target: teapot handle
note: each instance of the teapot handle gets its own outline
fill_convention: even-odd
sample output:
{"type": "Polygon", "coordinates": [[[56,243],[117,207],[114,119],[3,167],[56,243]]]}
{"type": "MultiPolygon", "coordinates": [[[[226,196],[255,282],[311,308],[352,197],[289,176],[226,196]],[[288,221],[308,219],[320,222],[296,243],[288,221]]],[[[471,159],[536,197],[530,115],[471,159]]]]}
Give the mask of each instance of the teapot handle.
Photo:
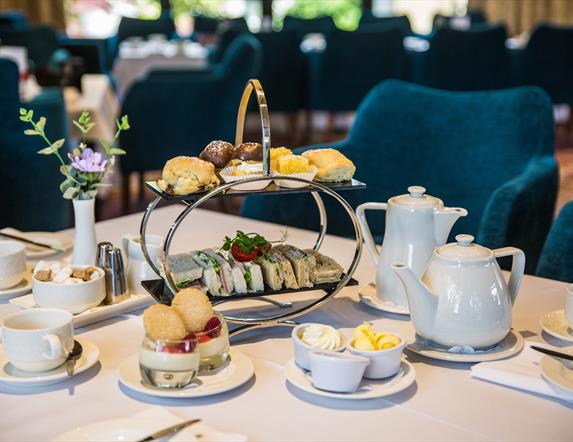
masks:
{"type": "Polygon", "coordinates": [[[366,210],[387,210],[387,203],[368,202],[370,203],[364,203],[360,205],[356,208],[356,212],[363,235],[365,244],[367,249],[371,256],[375,264],[378,265],[379,252],[374,240],[373,236],[368,225],[365,213],[366,210]]]}
{"type": "Polygon", "coordinates": [[[518,293],[525,266],[525,255],[523,251],[514,247],[506,247],[493,250],[493,255],[497,258],[513,255],[511,272],[508,284],[508,287],[510,294],[512,304],[514,304],[516,297],[518,293]]]}

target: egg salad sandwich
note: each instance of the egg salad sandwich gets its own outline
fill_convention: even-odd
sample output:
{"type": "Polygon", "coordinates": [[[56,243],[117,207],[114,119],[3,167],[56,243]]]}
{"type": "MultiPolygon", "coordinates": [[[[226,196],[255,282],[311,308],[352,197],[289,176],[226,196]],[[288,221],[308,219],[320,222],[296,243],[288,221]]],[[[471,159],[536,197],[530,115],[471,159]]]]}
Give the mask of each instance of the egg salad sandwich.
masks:
{"type": "Polygon", "coordinates": [[[292,245],[283,244],[275,246],[273,250],[280,252],[290,263],[294,271],[297,283],[299,287],[306,287],[308,288],[313,287],[313,276],[316,271],[316,260],[315,256],[304,251],[292,245]]]}

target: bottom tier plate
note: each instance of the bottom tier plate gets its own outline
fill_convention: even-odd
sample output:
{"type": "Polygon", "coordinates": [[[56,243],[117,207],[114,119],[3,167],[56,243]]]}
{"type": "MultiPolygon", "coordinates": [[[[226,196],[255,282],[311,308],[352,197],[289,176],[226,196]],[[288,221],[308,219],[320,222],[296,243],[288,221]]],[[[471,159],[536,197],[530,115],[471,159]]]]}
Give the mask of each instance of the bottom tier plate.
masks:
{"type": "MultiPolygon", "coordinates": [[[[228,296],[208,296],[213,303],[227,302],[229,301],[270,296],[282,294],[304,292],[317,290],[330,291],[334,290],[339,282],[330,283],[316,284],[312,288],[290,289],[283,289],[274,291],[270,290],[268,291],[243,294],[235,294],[228,296]]],[[[151,280],[142,281],[142,285],[158,302],[166,305],[170,305],[174,295],[168,288],[163,279],[151,280]]],[[[358,285],[358,281],[352,277],[345,286],[353,286],[358,285]]]]}

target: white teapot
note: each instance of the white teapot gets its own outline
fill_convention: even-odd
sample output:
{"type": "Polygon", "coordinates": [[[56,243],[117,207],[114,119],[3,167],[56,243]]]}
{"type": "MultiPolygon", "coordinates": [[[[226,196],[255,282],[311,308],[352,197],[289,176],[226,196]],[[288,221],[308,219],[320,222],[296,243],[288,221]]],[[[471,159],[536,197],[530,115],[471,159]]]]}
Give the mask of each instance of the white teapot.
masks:
{"type": "MultiPolygon", "coordinates": [[[[126,271],[129,293],[145,293],[140,281],[155,279],[159,277],[149,265],[145,259],[142,249],[139,235],[126,234],[122,238],[122,250],[126,264],[126,271]]],[[[159,235],[146,235],[146,244],[149,256],[153,262],[157,262],[160,257],[163,243],[163,237],[159,235]]]]}
{"type": "Polygon", "coordinates": [[[391,197],[387,203],[365,203],[358,206],[356,210],[363,234],[366,247],[377,266],[376,283],[377,297],[384,302],[389,301],[396,305],[407,307],[408,303],[403,287],[390,268],[391,263],[398,261],[405,262],[412,270],[417,277],[421,276],[436,246],[443,245],[446,241],[453,225],[459,217],[467,216],[467,210],[460,208],[446,208],[440,199],[425,194],[426,188],[419,186],[409,186],[408,194],[391,197]],[[381,250],[379,254],[365,216],[365,210],[386,210],[386,228],[381,250]]]}
{"type": "Polygon", "coordinates": [[[446,347],[468,346],[478,349],[491,347],[501,341],[510,331],[512,320],[512,307],[518,292],[525,265],[525,255],[520,249],[509,247],[492,250],[473,243],[474,237],[470,235],[456,235],[456,243],[450,243],[436,249],[421,280],[405,263],[395,262],[391,267],[403,284],[408,298],[411,317],[416,333],[424,338],[446,347]],[[495,258],[513,255],[511,274],[507,284],[495,258]]]}

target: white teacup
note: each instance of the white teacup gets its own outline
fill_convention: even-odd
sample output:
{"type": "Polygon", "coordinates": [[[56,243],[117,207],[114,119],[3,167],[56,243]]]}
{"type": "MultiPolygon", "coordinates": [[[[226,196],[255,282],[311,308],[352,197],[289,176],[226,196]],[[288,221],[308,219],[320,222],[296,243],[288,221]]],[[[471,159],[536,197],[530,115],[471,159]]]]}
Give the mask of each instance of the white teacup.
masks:
{"type": "Polygon", "coordinates": [[[3,344],[3,350],[6,357],[13,366],[23,371],[40,372],[51,370],[61,365],[66,359],[73,346],[73,335],[72,314],[64,310],[39,308],[30,310],[21,311],[5,316],[2,322],[3,344]]]}
{"type": "Polygon", "coordinates": [[[573,284],[571,284],[567,286],[565,303],[565,316],[566,320],[571,328],[573,328],[573,284]]]}
{"type": "Polygon", "coordinates": [[[0,241],[0,289],[7,289],[15,286],[21,282],[24,277],[26,270],[26,257],[24,244],[16,241],[0,241]]]}

